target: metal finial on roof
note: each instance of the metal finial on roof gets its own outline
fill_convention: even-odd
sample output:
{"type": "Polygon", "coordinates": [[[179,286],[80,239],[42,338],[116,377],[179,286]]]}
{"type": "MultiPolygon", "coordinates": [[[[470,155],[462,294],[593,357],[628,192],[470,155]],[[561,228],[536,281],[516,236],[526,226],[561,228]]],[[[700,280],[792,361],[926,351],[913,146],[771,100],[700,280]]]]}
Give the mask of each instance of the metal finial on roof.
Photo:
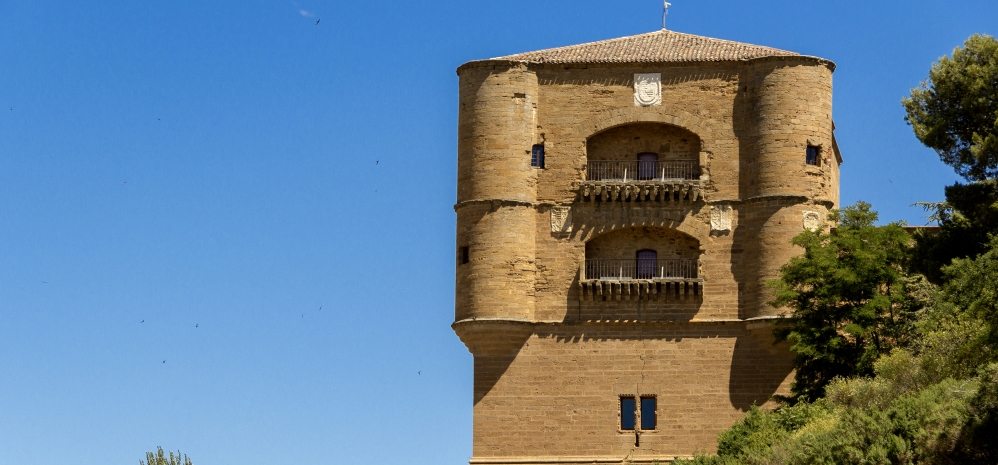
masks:
{"type": "Polygon", "coordinates": [[[666,29],[666,21],[668,13],[668,9],[670,8],[672,4],[669,1],[665,0],[663,4],[662,28],[662,30],[666,29]]]}

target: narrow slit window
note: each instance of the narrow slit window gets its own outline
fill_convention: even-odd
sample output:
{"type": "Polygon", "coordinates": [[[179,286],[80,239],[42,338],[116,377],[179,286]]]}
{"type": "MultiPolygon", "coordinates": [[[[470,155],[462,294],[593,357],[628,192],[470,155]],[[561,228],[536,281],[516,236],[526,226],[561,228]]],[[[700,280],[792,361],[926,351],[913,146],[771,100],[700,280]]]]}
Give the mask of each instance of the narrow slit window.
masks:
{"type": "Polygon", "coordinates": [[[620,430],[634,430],[636,426],[636,404],[634,396],[620,396],[620,430]]]}
{"type": "Polygon", "coordinates": [[[653,396],[642,396],[640,399],[640,422],[641,430],[647,431],[656,429],[657,425],[657,399],[653,396]]]}
{"type": "Polygon", "coordinates": [[[465,264],[469,263],[470,259],[470,251],[468,246],[463,246],[459,248],[459,264],[465,264]]]}
{"type": "Polygon", "coordinates": [[[532,146],[531,155],[531,166],[538,168],[545,168],[545,155],[544,144],[536,144],[532,146]]]}
{"type": "Polygon", "coordinates": [[[819,166],[820,164],[821,147],[813,145],[808,145],[806,151],[806,162],[808,165],[819,166]]]}

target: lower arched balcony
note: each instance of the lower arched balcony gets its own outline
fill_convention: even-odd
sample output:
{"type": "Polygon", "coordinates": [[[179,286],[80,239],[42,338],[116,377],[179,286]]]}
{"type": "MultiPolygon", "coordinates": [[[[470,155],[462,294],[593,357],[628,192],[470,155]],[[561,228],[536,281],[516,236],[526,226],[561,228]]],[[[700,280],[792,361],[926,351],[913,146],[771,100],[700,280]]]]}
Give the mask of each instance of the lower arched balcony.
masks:
{"type": "Polygon", "coordinates": [[[682,299],[701,296],[703,284],[700,274],[699,253],[699,242],[692,237],[672,229],[649,227],[639,227],[614,231],[598,237],[586,243],[586,256],[579,274],[582,299],[609,300],[638,299],[682,299]]]}

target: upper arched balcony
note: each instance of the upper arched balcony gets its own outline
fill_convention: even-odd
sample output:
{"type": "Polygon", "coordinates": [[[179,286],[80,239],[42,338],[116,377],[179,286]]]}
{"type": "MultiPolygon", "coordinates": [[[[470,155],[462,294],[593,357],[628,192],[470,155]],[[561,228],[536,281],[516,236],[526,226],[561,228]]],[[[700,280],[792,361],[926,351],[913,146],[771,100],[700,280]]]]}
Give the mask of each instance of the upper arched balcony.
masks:
{"type": "Polygon", "coordinates": [[[587,201],[679,201],[694,202],[702,198],[700,182],[700,164],[699,157],[701,141],[696,134],[680,127],[659,123],[640,122],[622,125],[597,133],[589,138],[586,145],[587,161],[584,180],[580,187],[580,197],[587,201]]]}

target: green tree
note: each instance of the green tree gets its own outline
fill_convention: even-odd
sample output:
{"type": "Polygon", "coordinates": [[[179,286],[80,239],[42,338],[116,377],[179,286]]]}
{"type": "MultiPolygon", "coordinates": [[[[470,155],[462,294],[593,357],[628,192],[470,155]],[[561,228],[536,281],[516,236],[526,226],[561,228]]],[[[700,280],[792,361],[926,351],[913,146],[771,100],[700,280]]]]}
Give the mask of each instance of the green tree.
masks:
{"type": "Polygon", "coordinates": [[[987,323],[989,337],[988,344],[993,347],[998,346],[998,237],[993,237],[990,242],[989,250],[973,259],[960,259],[954,260],[953,264],[944,269],[947,280],[943,287],[944,299],[961,311],[980,321],[987,323]]]}
{"type": "Polygon", "coordinates": [[[911,91],[911,95],[902,101],[907,113],[906,119],[913,128],[918,139],[938,153],[943,162],[953,167],[957,173],[969,180],[976,181],[994,178],[998,173],[998,39],[985,35],[973,35],[959,48],[954,49],[952,57],[943,57],[932,66],[928,80],[911,91]]]}
{"type": "Polygon", "coordinates": [[[792,390],[796,400],[812,401],[824,395],[825,388],[834,378],[872,374],[874,360],[894,348],[904,345],[911,333],[915,311],[923,304],[912,296],[911,288],[919,282],[905,273],[911,238],[900,225],[875,226],[877,215],[868,204],[861,202],[843,210],[832,212],[839,225],[830,232],[805,230],[792,241],[804,249],[804,254],[793,259],[781,269],[781,279],[774,283],[777,292],[773,305],[791,307],[794,311],[787,324],[777,331],[777,337],[790,343],[797,371],[792,390]]]}
{"type": "Polygon", "coordinates": [[[954,51],[951,57],[943,57],[931,67],[928,80],[912,90],[911,95],[902,102],[906,110],[906,118],[920,141],[937,152],[942,160],[971,183],[965,184],[958,183],[945,189],[946,202],[930,205],[940,227],[939,231],[926,231],[916,235],[917,246],[913,263],[914,268],[934,282],[942,282],[942,268],[955,258],[973,257],[987,249],[988,235],[998,231],[998,162],[998,39],[985,35],[974,35],[954,51]]]}
{"type": "Polygon", "coordinates": [[[989,236],[998,231],[998,183],[995,179],[965,184],[956,184],[946,187],[945,192],[946,202],[926,204],[926,208],[932,212],[932,218],[939,225],[939,229],[918,231],[915,235],[916,245],[913,260],[913,268],[937,283],[942,282],[943,276],[942,268],[947,265],[955,258],[974,257],[987,249],[989,236]]]}
{"type": "Polygon", "coordinates": [[[957,436],[958,441],[950,456],[954,464],[998,463],[998,448],[994,444],[994,438],[998,436],[998,237],[992,236],[984,252],[971,259],[957,259],[943,270],[944,281],[937,301],[926,311],[918,325],[919,341],[916,345],[921,361],[922,370],[938,379],[944,377],[962,378],[977,377],[981,387],[968,405],[970,415],[957,436]]]}
{"type": "Polygon", "coordinates": [[[151,452],[147,452],[145,461],[140,460],[140,465],[192,465],[190,458],[185,454],[181,454],[178,450],[175,454],[172,450],[168,453],[165,452],[162,447],[157,447],[157,451],[155,453],[151,452]]]}
{"type": "Polygon", "coordinates": [[[913,300],[929,302],[918,314],[907,348],[896,349],[874,362],[872,376],[841,377],[828,384],[825,396],[812,403],[800,402],[770,412],[755,408],[720,437],[717,456],[700,456],[685,463],[691,465],[794,465],[881,464],[970,465],[998,463],[998,450],[994,441],[998,434],[998,238],[993,238],[985,252],[972,259],[958,259],[944,269],[942,288],[909,287],[913,300]]]}

